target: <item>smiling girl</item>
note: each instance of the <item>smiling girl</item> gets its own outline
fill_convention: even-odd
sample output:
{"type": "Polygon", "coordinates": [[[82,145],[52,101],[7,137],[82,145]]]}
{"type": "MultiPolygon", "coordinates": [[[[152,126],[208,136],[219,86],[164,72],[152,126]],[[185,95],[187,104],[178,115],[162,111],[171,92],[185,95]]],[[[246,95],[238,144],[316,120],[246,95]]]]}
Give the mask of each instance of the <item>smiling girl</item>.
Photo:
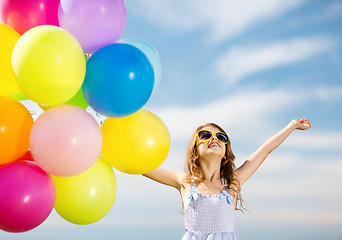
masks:
{"type": "Polygon", "coordinates": [[[197,128],[189,142],[187,156],[187,167],[186,172],[177,172],[165,170],[159,168],[151,172],[143,175],[160,183],[176,188],[180,193],[184,209],[185,234],[181,240],[234,240],[238,239],[234,232],[235,220],[235,210],[241,209],[241,197],[240,193],[241,187],[253,174],[272,151],[278,147],[295,129],[305,130],[311,127],[310,122],[304,118],[301,120],[293,120],[284,128],[268,140],[247,159],[240,167],[236,168],[234,162],[235,157],[232,151],[229,138],[223,129],[219,126],[213,123],[209,123],[197,128]]]}

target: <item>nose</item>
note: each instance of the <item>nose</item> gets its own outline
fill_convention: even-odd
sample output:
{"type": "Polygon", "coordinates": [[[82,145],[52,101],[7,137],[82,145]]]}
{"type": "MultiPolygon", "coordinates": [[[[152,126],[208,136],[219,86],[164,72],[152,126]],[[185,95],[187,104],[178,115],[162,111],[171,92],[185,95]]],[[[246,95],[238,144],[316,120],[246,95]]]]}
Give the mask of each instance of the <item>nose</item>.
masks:
{"type": "Polygon", "coordinates": [[[218,140],[215,134],[213,134],[211,140],[213,141],[214,140],[218,141],[218,140]]]}

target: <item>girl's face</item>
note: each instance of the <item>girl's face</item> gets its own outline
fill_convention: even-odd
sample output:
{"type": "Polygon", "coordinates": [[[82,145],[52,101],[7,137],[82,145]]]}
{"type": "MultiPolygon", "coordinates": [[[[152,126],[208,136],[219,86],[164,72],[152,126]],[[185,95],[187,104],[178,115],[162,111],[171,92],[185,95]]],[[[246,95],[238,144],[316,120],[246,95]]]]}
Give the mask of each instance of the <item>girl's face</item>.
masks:
{"type": "Polygon", "coordinates": [[[213,133],[213,134],[210,139],[205,141],[200,139],[197,136],[197,150],[200,158],[202,158],[216,156],[220,157],[221,160],[224,157],[226,149],[226,144],[219,142],[215,134],[216,133],[221,131],[217,128],[213,126],[207,126],[201,129],[202,130],[207,130],[213,133]]]}

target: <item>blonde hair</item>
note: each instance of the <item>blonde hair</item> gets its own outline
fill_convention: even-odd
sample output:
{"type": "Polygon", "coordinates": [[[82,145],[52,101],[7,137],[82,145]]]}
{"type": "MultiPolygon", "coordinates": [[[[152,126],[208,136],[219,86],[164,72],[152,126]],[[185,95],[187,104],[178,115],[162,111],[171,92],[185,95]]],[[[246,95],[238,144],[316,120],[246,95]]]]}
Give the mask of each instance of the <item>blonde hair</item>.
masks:
{"type": "Polygon", "coordinates": [[[239,210],[246,209],[242,206],[243,200],[240,191],[241,190],[240,183],[236,176],[234,172],[235,168],[235,164],[234,161],[235,157],[232,151],[230,141],[228,136],[225,132],[221,127],[214,123],[208,123],[197,128],[193,134],[188,146],[186,160],[187,169],[184,169],[191,175],[185,180],[191,184],[196,183],[200,183],[203,179],[203,174],[200,165],[199,158],[197,150],[197,140],[196,136],[197,132],[206,127],[209,126],[215,127],[227,135],[228,139],[226,146],[225,154],[221,161],[220,173],[220,177],[224,179],[226,184],[222,187],[227,190],[235,196],[237,196],[237,202],[239,202],[239,208],[237,203],[235,209],[239,210]]]}

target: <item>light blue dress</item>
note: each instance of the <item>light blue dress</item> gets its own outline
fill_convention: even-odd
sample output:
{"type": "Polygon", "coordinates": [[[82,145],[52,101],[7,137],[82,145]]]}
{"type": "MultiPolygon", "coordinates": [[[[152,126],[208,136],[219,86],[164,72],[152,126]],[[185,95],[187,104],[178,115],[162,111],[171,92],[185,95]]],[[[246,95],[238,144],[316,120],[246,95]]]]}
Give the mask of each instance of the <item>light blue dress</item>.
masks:
{"type": "Polygon", "coordinates": [[[208,195],[204,195],[197,192],[196,184],[192,184],[189,197],[189,205],[185,212],[184,217],[185,227],[186,231],[181,240],[238,240],[238,236],[234,233],[235,219],[235,212],[232,206],[233,198],[225,189],[220,194],[208,195]]]}

